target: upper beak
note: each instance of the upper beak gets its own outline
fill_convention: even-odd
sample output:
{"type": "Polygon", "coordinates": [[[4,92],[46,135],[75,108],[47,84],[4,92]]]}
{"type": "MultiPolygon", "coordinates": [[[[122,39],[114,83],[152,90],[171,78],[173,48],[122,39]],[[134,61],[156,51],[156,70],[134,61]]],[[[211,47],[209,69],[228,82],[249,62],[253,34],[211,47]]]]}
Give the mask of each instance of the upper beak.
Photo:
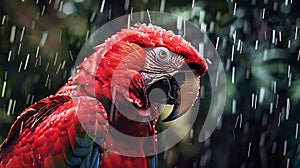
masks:
{"type": "Polygon", "coordinates": [[[184,114],[192,107],[198,96],[200,87],[200,82],[199,78],[196,74],[191,71],[186,71],[184,77],[183,83],[181,84],[179,89],[178,91],[178,95],[176,101],[175,100],[173,109],[169,115],[169,116],[162,120],[162,122],[168,122],[176,119],[184,114]]]}

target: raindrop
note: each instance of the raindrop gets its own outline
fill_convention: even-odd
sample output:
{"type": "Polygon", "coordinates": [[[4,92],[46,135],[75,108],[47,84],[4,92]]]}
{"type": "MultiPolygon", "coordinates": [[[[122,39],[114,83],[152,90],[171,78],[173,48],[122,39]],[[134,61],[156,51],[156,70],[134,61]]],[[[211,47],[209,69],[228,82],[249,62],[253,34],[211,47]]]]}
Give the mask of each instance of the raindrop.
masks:
{"type": "Polygon", "coordinates": [[[242,126],[243,116],[241,112],[240,115],[240,122],[239,126],[241,129],[242,126]]]}
{"type": "Polygon", "coordinates": [[[290,108],[290,98],[287,98],[286,111],[286,120],[290,119],[289,118],[290,108]]]}
{"type": "Polygon", "coordinates": [[[7,71],[5,71],[4,76],[4,80],[7,80],[7,71]]]}
{"type": "Polygon", "coordinates": [[[206,12],[204,10],[200,10],[199,17],[199,24],[200,24],[204,23],[206,12]]]}
{"type": "Polygon", "coordinates": [[[10,49],[8,57],[8,62],[10,62],[12,53],[12,49],[11,51],[10,49]]]}
{"type": "Polygon", "coordinates": [[[239,38],[237,46],[237,51],[240,51],[241,50],[241,46],[242,42],[239,38]]]}
{"type": "Polygon", "coordinates": [[[11,28],[10,41],[10,43],[13,43],[15,38],[16,31],[16,27],[14,24],[11,28]]]}
{"type": "Polygon", "coordinates": [[[46,79],[45,86],[46,87],[47,87],[49,78],[49,74],[48,74],[46,79]]]}
{"type": "Polygon", "coordinates": [[[207,63],[211,65],[212,63],[210,59],[208,58],[206,58],[207,63]]]}
{"type": "Polygon", "coordinates": [[[297,40],[298,34],[298,27],[296,25],[295,30],[295,38],[294,36],[295,40],[297,40]]]}
{"type": "Polygon", "coordinates": [[[62,63],[61,69],[64,69],[66,61],[64,59],[62,63]]]}
{"type": "Polygon", "coordinates": [[[27,68],[28,63],[30,56],[30,54],[27,54],[27,57],[25,62],[24,69],[25,71],[27,68]]]}
{"type": "Polygon", "coordinates": [[[257,105],[257,95],[255,94],[254,109],[256,109],[257,105]]]}
{"type": "Polygon", "coordinates": [[[6,88],[7,82],[8,81],[4,81],[3,84],[1,97],[4,97],[5,95],[6,88]]]}
{"type": "Polygon", "coordinates": [[[94,20],[96,15],[96,11],[94,11],[91,15],[89,22],[90,21],[91,24],[94,20]]]}
{"type": "Polygon", "coordinates": [[[41,37],[39,45],[42,47],[44,46],[48,36],[48,32],[43,32],[42,37],[41,37]]]}
{"type": "Polygon", "coordinates": [[[19,135],[21,135],[23,127],[24,122],[22,121],[21,123],[19,135]]]}
{"type": "Polygon", "coordinates": [[[282,40],[282,33],[283,32],[279,31],[279,42],[283,41],[282,40]]]}
{"type": "Polygon", "coordinates": [[[270,108],[269,113],[272,114],[273,112],[273,103],[271,101],[270,106],[270,108]]]}
{"type": "Polygon", "coordinates": [[[62,41],[62,30],[60,30],[59,39],[60,44],[62,41]]]}
{"type": "Polygon", "coordinates": [[[234,26],[231,26],[230,29],[230,37],[232,35],[234,45],[236,42],[237,31],[236,31],[234,26]]]}
{"type": "Polygon", "coordinates": [[[286,156],[287,148],[287,140],[285,140],[284,143],[283,156],[286,156]]]}
{"type": "Polygon", "coordinates": [[[276,94],[276,102],[275,107],[278,108],[279,96],[279,94],[276,94]]]}
{"type": "Polygon", "coordinates": [[[100,13],[103,13],[105,4],[105,0],[102,0],[101,6],[100,9],[100,13]]]}
{"type": "Polygon", "coordinates": [[[286,168],[289,168],[290,160],[290,158],[287,158],[287,164],[286,168]]]}
{"type": "Polygon", "coordinates": [[[194,131],[193,127],[190,131],[189,137],[192,141],[194,135],[194,131]]]}
{"type": "Polygon", "coordinates": [[[220,39],[218,35],[216,42],[216,46],[215,49],[218,50],[219,43],[219,39],[220,39]]]}
{"type": "Polygon", "coordinates": [[[265,17],[265,8],[263,8],[262,13],[262,19],[266,18],[265,17]]]}
{"type": "Polygon", "coordinates": [[[291,85],[292,79],[292,73],[290,73],[290,77],[288,83],[288,87],[292,86],[291,85]]]}
{"type": "Polygon", "coordinates": [[[222,44],[222,48],[227,48],[227,43],[228,45],[227,41],[227,37],[223,37],[222,44]]]}
{"type": "Polygon", "coordinates": [[[18,48],[17,55],[20,55],[21,50],[22,46],[22,43],[20,43],[18,48]]]}
{"type": "Polygon", "coordinates": [[[150,24],[152,22],[151,19],[151,18],[148,8],[147,10],[147,14],[150,24]]]}
{"type": "Polygon", "coordinates": [[[13,115],[14,115],[15,108],[16,104],[16,100],[13,101],[12,116],[13,115]]]}
{"type": "Polygon", "coordinates": [[[199,45],[199,54],[202,56],[204,56],[204,46],[205,46],[203,42],[200,42],[199,45]]]}
{"type": "Polygon", "coordinates": [[[233,15],[235,16],[236,15],[237,3],[234,3],[233,15]]]}
{"type": "Polygon", "coordinates": [[[62,64],[60,63],[57,69],[56,74],[57,75],[58,74],[60,69],[61,69],[62,64]]]}
{"type": "Polygon", "coordinates": [[[58,52],[56,52],[54,60],[54,67],[56,65],[58,56],[58,52]]]}
{"type": "Polygon", "coordinates": [[[275,81],[273,81],[273,93],[276,94],[277,90],[276,92],[276,88],[277,82],[275,81]]]}
{"type": "Polygon", "coordinates": [[[8,117],[11,113],[11,109],[13,102],[13,100],[11,99],[9,99],[9,102],[7,111],[7,115],[8,117]]]}
{"type": "Polygon", "coordinates": [[[87,42],[90,32],[88,29],[86,33],[85,39],[87,42]]]}
{"type": "Polygon", "coordinates": [[[251,98],[251,106],[253,109],[254,105],[254,99],[255,95],[256,94],[252,93],[251,98]]]}
{"type": "Polygon", "coordinates": [[[232,114],[235,114],[236,112],[236,99],[233,99],[232,104],[232,114]]]}
{"type": "Polygon", "coordinates": [[[234,128],[237,128],[237,125],[239,120],[239,116],[237,116],[237,117],[234,128]]]}
{"type": "Polygon", "coordinates": [[[248,152],[247,156],[249,159],[250,155],[251,147],[251,142],[249,142],[248,148],[248,152]]]}
{"type": "Polygon", "coordinates": [[[291,40],[288,40],[288,48],[292,47],[291,46],[291,40]]]}
{"type": "Polygon", "coordinates": [[[298,137],[298,133],[299,123],[296,124],[295,139],[299,138],[298,137]]]}
{"type": "Polygon", "coordinates": [[[219,72],[220,74],[219,70],[216,75],[216,79],[215,86],[216,88],[218,86],[219,76],[219,72]]]}
{"type": "Polygon", "coordinates": [[[211,21],[210,24],[209,32],[212,33],[214,32],[215,22],[213,21],[211,21]]]}
{"type": "Polygon", "coordinates": [[[39,53],[40,47],[38,46],[36,50],[35,58],[37,58],[39,53]]]}
{"type": "Polygon", "coordinates": [[[232,81],[230,82],[234,83],[235,81],[235,66],[233,66],[232,69],[232,81]]]}
{"type": "Polygon", "coordinates": [[[235,46],[233,44],[232,46],[231,57],[231,61],[233,61],[234,57],[235,46]]]}
{"type": "Polygon", "coordinates": [[[262,104],[264,99],[265,92],[265,88],[263,87],[260,88],[259,100],[259,104],[262,104]]]}
{"type": "Polygon", "coordinates": [[[258,40],[256,40],[255,45],[255,50],[259,49],[258,48],[258,40]]]}
{"type": "Polygon", "coordinates": [[[36,96],[32,95],[30,104],[33,104],[34,100],[34,97],[36,96]]]}
{"type": "Polygon", "coordinates": [[[127,20],[127,28],[131,27],[130,26],[131,18],[130,20],[130,15],[128,15],[127,20]]]}
{"type": "Polygon", "coordinates": [[[273,28],[272,33],[272,44],[275,44],[276,32],[273,28]]]}
{"type": "Polygon", "coordinates": [[[71,50],[69,50],[69,54],[71,59],[72,62],[73,60],[73,56],[71,50]]]}
{"type": "Polygon", "coordinates": [[[47,6],[43,5],[42,12],[41,11],[41,16],[43,16],[45,11],[45,7],[47,6]]]}
{"type": "Polygon", "coordinates": [[[227,71],[229,71],[230,65],[230,59],[228,58],[227,57],[225,69],[227,71]]]}
{"type": "Polygon", "coordinates": [[[192,8],[194,8],[195,0],[193,0],[192,3],[192,8]]]}
{"type": "Polygon", "coordinates": [[[28,106],[30,98],[30,96],[32,95],[28,94],[26,99],[26,103],[28,106]]]}
{"type": "Polygon", "coordinates": [[[266,61],[267,59],[268,53],[268,49],[264,49],[263,60],[266,61]]]}
{"type": "Polygon", "coordinates": [[[64,1],[60,1],[58,11],[61,12],[62,12],[62,8],[63,8],[64,1]]]}
{"type": "Polygon", "coordinates": [[[25,26],[23,26],[20,38],[20,42],[22,42],[25,30],[25,26]]]}
{"type": "Polygon", "coordinates": [[[21,61],[19,65],[18,72],[20,72],[21,71],[22,61],[21,61]]]}
{"type": "Polygon", "coordinates": [[[48,62],[45,69],[45,72],[47,72],[49,67],[49,62],[48,62]]]}
{"type": "Polygon", "coordinates": [[[280,112],[279,111],[278,124],[277,126],[279,127],[281,122],[281,117],[282,113],[280,112]]]}
{"type": "Polygon", "coordinates": [[[2,26],[4,24],[6,17],[6,15],[4,15],[1,22],[2,26]]]}

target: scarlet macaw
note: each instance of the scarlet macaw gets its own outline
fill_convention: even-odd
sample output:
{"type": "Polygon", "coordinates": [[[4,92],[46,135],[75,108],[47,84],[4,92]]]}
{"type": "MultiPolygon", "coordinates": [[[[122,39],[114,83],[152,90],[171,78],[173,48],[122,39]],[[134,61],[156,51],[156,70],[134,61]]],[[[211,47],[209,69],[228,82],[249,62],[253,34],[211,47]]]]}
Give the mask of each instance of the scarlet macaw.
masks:
{"type": "Polygon", "coordinates": [[[174,105],[174,109],[166,121],[172,120],[181,115],[190,107],[184,107],[178,110],[181,105],[179,99],[183,94],[181,88],[182,83],[174,77],[187,65],[191,68],[197,77],[197,81],[189,85],[196,96],[199,89],[199,79],[208,69],[205,61],[191,44],[172,32],[153,25],[137,24],[131,27],[125,28],[108,39],[102,44],[95,47],[95,52],[78,65],[78,70],[55,95],[42,99],[24,110],[12,126],[0,149],[0,167],[120,167],[150,167],[149,159],[143,156],[137,157],[125,156],[117,152],[107,150],[108,146],[118,150],[128,152],[133,151],[142,155],[144,151],[143,137],[156,134],[155,125],[158,116],[157,103],[163,102],[174,105]],[[108,133],[108,127],[113,127],[117,130],[134,137],[141,137],[139,141],[135,144],[135,148],[131,148],[119,139],[108,133]],[[157,87],[166,92],[167,98],[156,95],[150,105],[150,92],[157,87]],[[130,111],[131,118],[120,112],[119,108],[128,109],[125,113],[130,111]],[[145,121],[131,119],[133,117],[145,119],[145,121]]]}

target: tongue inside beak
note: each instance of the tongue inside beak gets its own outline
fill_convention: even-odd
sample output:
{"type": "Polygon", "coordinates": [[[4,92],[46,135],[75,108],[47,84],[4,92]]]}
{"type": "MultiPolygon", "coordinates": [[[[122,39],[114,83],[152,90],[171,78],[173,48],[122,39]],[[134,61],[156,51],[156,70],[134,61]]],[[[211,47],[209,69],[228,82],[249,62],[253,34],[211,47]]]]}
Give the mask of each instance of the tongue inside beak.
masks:
{"type": "Polygon", "coordinates": [[[168,122],[176,119],[186,113],[193,105],[196,100],[199,93],[200,86],[200,82],[199,79],[195,73],[189,71],[185,73],[185,78],[183,83],[178,91],[178,96],[175,102],[172,110],[170,114],[166,118],[161,121],[163,122],[168,122]]]}

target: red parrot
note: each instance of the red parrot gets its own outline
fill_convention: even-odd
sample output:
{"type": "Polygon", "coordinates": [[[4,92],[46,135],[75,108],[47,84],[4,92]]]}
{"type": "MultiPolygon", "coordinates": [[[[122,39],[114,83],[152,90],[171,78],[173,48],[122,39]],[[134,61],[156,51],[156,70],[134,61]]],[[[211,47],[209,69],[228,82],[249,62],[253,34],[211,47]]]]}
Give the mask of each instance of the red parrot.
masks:
{"type": "MultiPolygon", "coordinates": [[[[165,121],[173,120],[183,114],[192,105],[179,101],[183,96],[189,95],[193,96],[192,101],[194,101],[199,91],[199,79],[207,70],[207,64],[194,47],[180,36],[156,26],[137,23],[133,26],[122,29],[102,44],[95,47],[95,52],[78,65],[78,70],[55,95],[45,98],[26,108],[20,115],[12,126],[6,138],[0,148],[0,167],[102,167],[106,168],[117,167],[155,167],[147,157],[143,156],[145,148],[143,138],[156,134],[155,125],[159,115],[157,107],[159,103],[174,104],[174,109],[165,121]],[[109,132],[111,127],[127,135],[139,137],[134,148],[109,132]],[[179,75],[187,67],[191,68],[197,80],[185,82],[186,78],[179,75]],[[124,156],[123,152],[135,152],[140,156],[124,156]],[[150,94],[158,88],[164,92],[165,96],[158,94],[150,94]],[[118,149],[116,151],[107,149],[118,149]]],[[[155,149],[155,145],[149,148],[155,149]]]]}

